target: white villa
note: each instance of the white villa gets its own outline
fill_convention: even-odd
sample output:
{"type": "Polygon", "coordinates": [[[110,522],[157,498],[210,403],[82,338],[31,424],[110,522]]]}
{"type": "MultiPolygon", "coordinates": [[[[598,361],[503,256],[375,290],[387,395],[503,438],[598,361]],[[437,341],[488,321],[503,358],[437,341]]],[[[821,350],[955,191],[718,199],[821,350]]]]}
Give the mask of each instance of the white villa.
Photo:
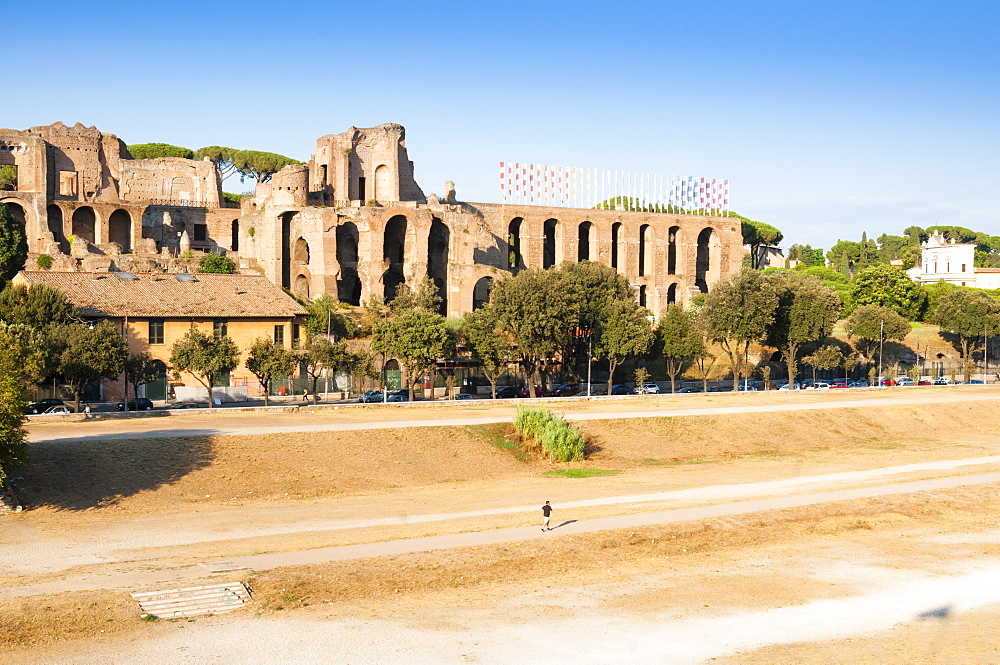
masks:
{"type": "Polygon", "coordinates": [[[934,232],[922,246],[922,266],[911,268],[908,273],[913,281],[923,284],[928,284],[942,281],[956,285],[987,289],[1000,289],[1000,268],[983,268],[974,266],[976,243],[956,243],[953,239],[947,242],[941,232],[934,232]]]}

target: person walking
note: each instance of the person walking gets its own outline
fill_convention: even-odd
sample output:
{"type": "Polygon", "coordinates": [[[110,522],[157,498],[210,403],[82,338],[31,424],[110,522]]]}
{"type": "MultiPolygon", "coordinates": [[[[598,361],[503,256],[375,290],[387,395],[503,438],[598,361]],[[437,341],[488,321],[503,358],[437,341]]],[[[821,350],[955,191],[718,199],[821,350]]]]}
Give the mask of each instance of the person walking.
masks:
{"type": "Polygon", "coordinates": [[[543,517],[543,524],[542,531],[551,531],[550,524],[550,516],[553,509],[551,506],[549,501],[546,501],[542,507],[543,517]]]}

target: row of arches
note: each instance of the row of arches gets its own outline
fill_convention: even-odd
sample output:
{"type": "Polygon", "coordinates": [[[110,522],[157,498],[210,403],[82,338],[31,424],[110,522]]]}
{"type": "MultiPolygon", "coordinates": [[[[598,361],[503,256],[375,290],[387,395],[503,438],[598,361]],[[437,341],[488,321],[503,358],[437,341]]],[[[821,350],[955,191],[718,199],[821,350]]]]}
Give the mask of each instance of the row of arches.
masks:
{"type": "MultiPolygon", "coordinates": [[[[70,253],[69,236],[79,237],[92,244],[100,242],[117,243],[123,253],[132,253],[132,229],[133,221],[129,212],[123,209],[115,209],[107,218],[107,237],[99,240],[98,233],[100,222],[97,212],[90,206],[75,207],[68,211],[70,217],[68,229],[66,223],[64,209],[57,204],[50,204],[46,209],[45,228],[52,233],[53,239],[64,253],[70,253]]],[[[15,219],[27,227],[27,212],[22,204],[13,200],[2,201],[15,219]]]]}
{"type": "MultiPolygon", "coordinates": [[[[712,267],[712,246],[719,242],[712,227],[704,227],[698,235],[694,271],[695,283],[703,292],[707,290],[707,277],[712,267]]],[[[559,220],[551,218],[544,221],[542,228],[542,268],[547,269],[560,262],[559,220]]],[[[507,232],[507,268],[516,271],[526,267],[522,246],[523,218],[516,217],[509,222],[507,232]]],[[[595,260],[597,256],[597,234],[595,226],[589,220],[577,224],[576,261],[595,260]]],[[[653,270],[653,233],[650,224],[642,224],[638,230],[637,276],[646,276],[653,270]]],[[[680,226],[670,226],[667,231],[667,241],[665,261],[667,275],[678,274],[678,247],[681,230],[680,226]]],[[[618,270],[623,267],[621,246],[625,239],[623,234],[624,224],[615,221],[610,227],[610,266],[618,270]]]]}

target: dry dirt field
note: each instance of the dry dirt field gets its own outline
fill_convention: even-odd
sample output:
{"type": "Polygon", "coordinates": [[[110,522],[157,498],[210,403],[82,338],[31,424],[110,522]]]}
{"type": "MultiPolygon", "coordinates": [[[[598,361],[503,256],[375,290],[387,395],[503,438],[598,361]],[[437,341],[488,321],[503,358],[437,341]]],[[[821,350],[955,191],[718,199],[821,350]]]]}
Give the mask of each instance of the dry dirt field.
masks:
{"type": "MultiPolygon", "coordinates": [[[[593,445],[586,462],[553,465],[513,446],[504,425],[488,425],[160,438],[35,444],[21,487],[29,511],[1,518],[0,567],[0,650],[12,663],[103,662],[237,662],[254,635],[281,649],[244,662],[318,662],[336,648],[347,662],[483,662],[972,663],[999,662],[990,631],[1000,598],[952,598],[940,592],[942,579],[955,589],[988,587],[975,575],[1000,576],[999,490],[989,485],[828,504],[624,531],[612,531],[239,574],[254,590],[255,607],[235,614],[180,622],[141,622],[125,588],[99,579],[117,572],[161,571],[209,558],[367,542],[535,523],[535,511],[471,518],[462,513],[532,505],[583,500],[999,455],[996,402],[957,402],[789,412],[582,421],[593,445]],[[566,467],[615,471],[617,475],[576,479],[539,475],[566,467]],[[89,576],[90,590],[58,592],[61,585],[89,576]],[[423,524],[405,518],[431,513],[454,516],[423,524]],[[401,519],[376,529],[360,523],[390,515],[401,519]]],[[[589,509],[585,516],[624,514],[662,505],[624,503],[589,509]]],[[[682,406],[701,407],[728,403],[707,394],[682,406]]],[[[441,409],[405,412],[414,418],[441,419],[441,409]]],[[[789,396],[752,396],[753,404],[782,403],[789,396]]],[[[556,407],[567,412],[598,408],[592,403],[556,407]]],[[[648,403],[632,401],[618,408],[647,408],[648,403]]],[[[1000,465],[979,464],[974,471],[996,470],[1000,465]]],[[[101,423],[84,423],[91,437],[101,423]]],[[[47,423],[38,430],[70,427],[47,423]]]]}

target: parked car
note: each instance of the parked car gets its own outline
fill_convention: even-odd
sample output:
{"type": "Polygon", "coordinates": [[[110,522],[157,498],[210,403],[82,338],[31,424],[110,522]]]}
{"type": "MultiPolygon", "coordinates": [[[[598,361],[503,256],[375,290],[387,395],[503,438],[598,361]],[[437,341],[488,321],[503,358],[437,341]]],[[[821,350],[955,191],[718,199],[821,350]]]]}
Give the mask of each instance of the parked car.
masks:
{"type": "Polygon", "coordinates": [[[933,381],[933,385],[938,386],[943,386],[952,385],[955,383],[949,379],[945,377],[936,377],[933,381]]]}
{"type": "Polygon", "coordinates": [[[965,382],[965,385],[984,385],[984,381],[982,380],[976,379],[972,379],[970,380],[965,382]]]}
{"type": "Polygon", "coordinates": [[[918,381],[917,385],[922,386],[934,385],[932,384],[934,383],[930,380],[922,379],[918,381]]]}
{"type": "Polygon", "coordinates": [[[482,397],[477,394],[464,393],[460,393],[453,396],[453,400],[462,400],[460,401],[469,400],[479,399],[482,397]]]}
{"type": "Polygon", "coordinates": [[[566,397],[578,395],[581,391],[580,385],[575,383],[566,383],[560,385],[552,392],[552,396],[559,397],[566,397]]]}
{"type": "Polygon", "coordinates": [[[795,382],[791,384],[787,382],[779,385],[778,390],[781,391],[799,390],[803,387],[799,382],[795,382]]]}
{"type": "Polygon", "coordinates": [[[709,386],[705,392],[731,392],[731,388],[723,386],[709,386]]]}
{"type": "Polygon", "coordinates": [[[650,382],[645,382],[641,387],[637,386],[634,390],[635,394],[658,394],[661,392],[659,387],[656,383],[650,382]]]}
{"type": "MultiPolygon", "coordinates": [[[[147,398],[128,398],[128,411],[152,410],[154,407],[152,401],[147,398]]],[[[125,400],[121,400],[116,403],[116,409],[119,411],[125,411],[125,400]]]]}
{"type": "Polygon", "coordinates": [[[386,399],[386,403],[401,402],[409,402],[409,394],[408,390],[397,390],[389,393],[386,399]]]}
{"type": "Polygon", "coordinates": [[[623,384],[616,384],[612,386],[611,393],[613,395],[629,395],[634,393],[627,385],[623,384]]]}
{"type": "Polygon", "coordinates": [[[901,386],[911,386],[916,385],[916,382],[910,377],[903,376],[895,378],[896,385],[901,386]]]}
{"type": "Polygon", "coordinates": [[[880,378],[876,380],[876,385],[887,387],[892,387],[897,385],[896,381],[892,379],[886,378],[880,378]]]}
{"type": "Polygon", "coordinates": [[[848,382],[844,381],[837,381],[830,384],[830,389],[845,389],[850,387],[848,382]]]}
{"type": "MultiPolygon", "coordinates": [[[[536,397],[547,397],[552,395],[541,386],[536,385],[534,388],[536,397]]],[[[531,396],[527,386],[521,388],[518,397],[525,398],[530,398],[531,396]]]]}
{"type": "Polygon", "coordinates": [[[860,379],[849,382],[849,387],[856,388],[867,388],[871,385],[867,379],[860,379]]]}
{"type": "Polygon", "coordinates": [[[521,388],[516,386],[502,386],[497,388],[496,393],[496,397],[502,399],[515,398],[520,396],[521,388]]]}
{"type": "Polygon", "coordinates": [[[358,400],[359,403],[379,403],[383,401],[384,395],[383,391],[381,390],[372,389],[361,395],[358,400]]]}
{"type": "Polygon", "coordinates": [[[804,389],[813,390],[828,390],[831,388],[831,384],[824,382],[818,382],[813,385],[808,386],[804,389]]]}
{"type": "Polygon", "coordinates": [[[47,414],[65,414],[74,413],[72,409],[68,406],[64,405],[55,405],[48,408],[44,413],[47,414]]]}
{"type": "Polygon", "coordinates": [[[47,398],[31,404],[27,407],[26,412],[30,414],[39,414],[47,412],[51,407],[58,406],[63,406],[64,404],[63,400],[51,398],[47,398]]]}
{"type": "Polygon", "coordinates": [[[677,391],[679,393],[701,393],[702,389],[698,387],[684,387],[677,391]]]}

